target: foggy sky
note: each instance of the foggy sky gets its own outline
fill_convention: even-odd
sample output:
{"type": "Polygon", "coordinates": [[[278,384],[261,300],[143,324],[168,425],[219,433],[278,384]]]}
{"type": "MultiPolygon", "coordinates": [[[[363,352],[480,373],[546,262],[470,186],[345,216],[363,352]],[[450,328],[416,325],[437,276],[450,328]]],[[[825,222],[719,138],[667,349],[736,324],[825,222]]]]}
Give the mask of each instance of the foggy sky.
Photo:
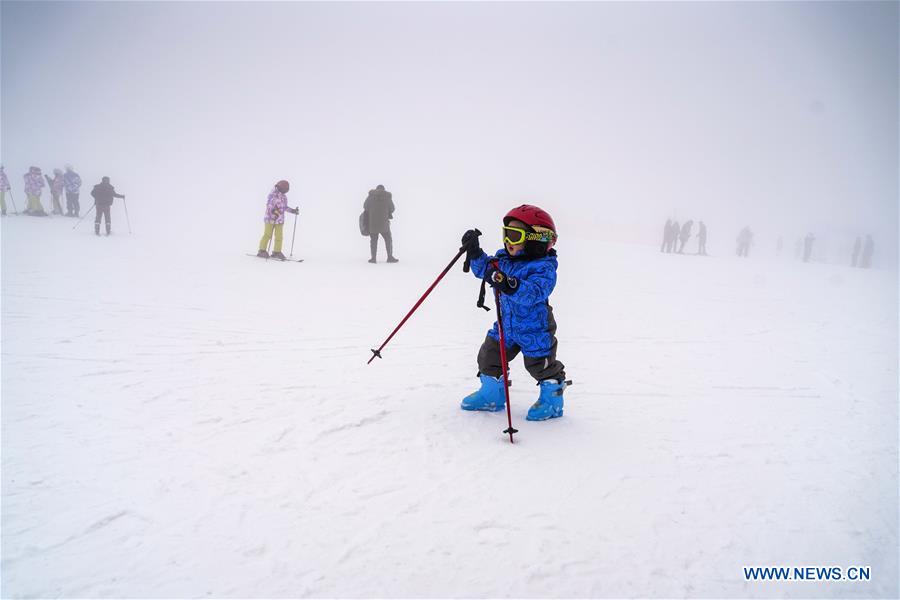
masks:
{"type": "Polygon", "coordinates": [[[786,247],[808,231],[852,236],[872,232],[882,252],[896,259],[898,214],[898,3],[277,3],[217,2],[181,3],[4,3],[0,4],[2,23],[2,92],[0,152],[15,193],[21,194],[21,176],[32,163],[48,171],[72,161],[88,185],[109,174],[149,229],[199,219],[227,234],[257,238],[264,197],[275,180],[289,178],[308,227],[352,229],[366,192],[381,182],[395,194],[398,225],[436,221],[450,233],[472,224],[492,226],[511,205],[530,201],[549,208],[564,234],[656,244],[666,217],[704,219],[712,236],[732,240],[741,226],[750,225],[761,237],[785,235],[786,247]]]}

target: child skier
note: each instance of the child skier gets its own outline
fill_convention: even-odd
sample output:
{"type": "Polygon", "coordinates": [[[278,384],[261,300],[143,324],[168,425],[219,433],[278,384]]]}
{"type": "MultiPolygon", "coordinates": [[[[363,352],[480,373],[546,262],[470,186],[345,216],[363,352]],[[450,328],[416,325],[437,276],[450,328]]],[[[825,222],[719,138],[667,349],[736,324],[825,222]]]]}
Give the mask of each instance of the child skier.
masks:
{"type": "Polygon", "coordinates": [[[288,200],[286,194],[290,188],[289,182],[285,180],[280,180],[268,195],[266,208],[264,233],[261,239],[257,256],[265,258],[270,258],[267,248],[274,232],[274,249],[270,257],[282,260],[286,259],[282,252],[284,215],[285,211],[298,215],[300,208],[292,208],[287,205],[288,200]]]}
{"type": "MultiPolygon", "coordinates": [[[[548,299],[556,284],[557,256],[553,247],[557,238],[556,227],[550,215],[536,206],[522,205],[509,211],[503,219],[504,248],[497,251],[494,257],[489,257],[480,247],[477,233],[471,229],[463,235],[462,244],[466,250],[472,273],[499,291],[507,359],[512,360],[521,350],[526,368],[541,388],[539,398],[527,413],[527,420],[540,421],[563,416],[563,393],[566,386],[564,365],[556,359],[557,341],[555,337],[556,325],[548,299]]],[[[498,325],[496,321],[480,348],[477,358],[481,388],[463,399],[461,408],[465,410],[500,411],[505,409],[505,393],[502,372],[498,325]]]]}

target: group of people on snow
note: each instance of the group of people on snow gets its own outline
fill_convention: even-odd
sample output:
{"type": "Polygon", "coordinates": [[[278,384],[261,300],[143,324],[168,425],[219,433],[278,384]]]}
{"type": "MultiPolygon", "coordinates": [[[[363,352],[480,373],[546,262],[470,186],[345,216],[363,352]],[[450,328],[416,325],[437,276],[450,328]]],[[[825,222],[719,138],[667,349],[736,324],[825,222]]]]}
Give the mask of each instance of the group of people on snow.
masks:
{"type": "Polygon", "coordinates": [[[870,234],[866,234],[864,243],[861,237],[857,235],[853,248],[851,262],[851,267],[856,268],[862,268],[866,269],[872,267],[872,260],[874,253],[874,240],[870,234]],[[860,253],[862,254],[860,258],[860,253]]]}
{"type": "MultiPolygon", "coordinates": [[[[870,268],[872,265],[872,260],[874,253],[874,241],[871,235],[867,234],[864,242],[862,236],[857,236],[852,250],[850,264],[851,268],[870,268]]],[[[816,237],[812,232],[808,232],[805,237],[798,239],[795,245],[795,252],[796,258],[805,262],[810,262],[816,237]]],[[[777,253],[780,256],[781,250],[782,239],[779,237],[777,253]]]]}
{"type": "MultiPolygon", "coordinates": [[[[39,167],[33,166],[23,175],[25,192],[27,203],[22,213],[31,216],[48,216],[41,202],[43,188],[49,186],[51,198],[51,214],[78,217],[80,210],[79,196],[82,183],[81,178],[71,165],[65,165],[65,171],[57,168],[53,170],[53,178],[43,173],[39,167]],[[66,199],[66,209],[64,213],[61,201],[64,194],[66,199]]],[[[3,216],[7,215],[6,194],[12,199],[11,187],[7,176],[4,167],[0,166],[0,212],[3,216]]]]}
{"type": "MultiPolygon", "coordinates": [[[[395,209],[391,192],[387,191],[380,183],[375,189],[370,190],[364,202],[359,224],[361,234],[370,238],[370,256],[369,263],[376,263],[379,236],[383,239],[387,256],[386,262],[391,263],[399,262],[393,253],[393,242],[390,225],[395,209]]],[[[283,253],[283,233],[285,212],[299,216],[299,207],[289,207],[287,195],[291,187],[287,180],[279,180],[268,194],[264,217],[264,231],[259,243],[257,255],[262,258],[271,258],[281,260],[287,259],[283,253]],[[274,246],[269,250],[274,237],[274,246]]]]}
{"type": "MultiPolygon", "coordinates": [[[[72,166],[67,164],[64,171],[57,168],[53,170],[53,177],[43,173],[40,167],[33,166],[23,175],[24,187],[27,203],[21,214],[40,217],[48,216],[41,201],[43,189],[49,186],[51,214],[77,218],[81,218],[80,190],[82,185],[82,179],[72,166]],[[63,212],[62,203],[65,194],[66,208],[63,212]]],[[[100,183],[94,186],[91,192],[96,209],[95,226],[95,234],[100,235],[101,219],[105,219],[107,236],[111,231],[110,209],[114,198],[125,198],[125,196],[117,193],[109,181],[109,177],[103,177],[100,183]]],[[[0,213],[6,217],[8,209],[6,199],[8,193],[13,204],[14,213],[18,214],[12,194],[11,186],[4,167],[0,165],[0,213]]]]}
{"type": "MultiPolygon", "coordinates": [[[[527,413],[527,420],[542,421],[563,416],[563,393],[568,384],[563,364],[557,358],[556,322],[548,299],[556,285],[557,255],[553,248],[558,237],[553,219],[547,212],[533,205],[521,205],[509,211],[502,221],[504,246],[490,257],[479,245],[479,232],[473,229],[464,232],[461,241],[471,273],[483,282],[478,306],[483,306],[484,286],[489,285],[496,290],[501,316],[487,333],[476,357],[480,387],[461,401],[462,410],[498,412],[506,409],[506,381],[501,356],[501,339],[505,342],[505,355],[510,361],[521,352],[527,370],[538,383],[540,390],[538,398],[527,413]]],[[[378,236],[384,240],[388,263],[395,263],[390,225],[395,210],[392,195],[383,185],[377,185],[366,197],[359,220],[360,233],[370,238],[370,263],[377,263],[378,236]]],[[[256,256],[286,260],[282,251],[284,213],[299,215],[299,209],[288,206],[289,181],[282,180],[277,182],[267,196],[263,233],[256,256]],[[270,254],[269,245],[274,237],[274,246],[270,254]]]]}
{"type": "MultiPolygon", "coordinates": [[[[685,246],[691,237],[694,220],[689,220],[680,225],[678,221],[668,218],[664,226],[663,239],[659,252],[684,254],[685,246]]],[[[706,249],[707,229],[703,221],[700,221],[698,235],[698,248],[695,254],[705,256],[707,255],[706,249]]]]}

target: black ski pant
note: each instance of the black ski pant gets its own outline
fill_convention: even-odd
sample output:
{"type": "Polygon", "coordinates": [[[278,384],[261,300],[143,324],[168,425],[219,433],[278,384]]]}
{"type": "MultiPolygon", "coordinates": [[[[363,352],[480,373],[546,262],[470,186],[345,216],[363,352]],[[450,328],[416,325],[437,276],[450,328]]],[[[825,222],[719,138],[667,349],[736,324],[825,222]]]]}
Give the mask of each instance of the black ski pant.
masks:
{"type": "MultiPolygon", "coordinates": [[[[390,230],[380,233],[384,240],[388,258],[393,257],[392,248],[392,236],[390,230]]],[[[376,259],[379,232],[370,233],[370,251],[372,260],[376,259]]]]}
{"type": "MultiPolygon", "coordinates": [[[[555,379],[561,381],[565,379],[564,364],[556,359],[557,345],[557,339],[553,336],[549,355],[544,357],[523,357],[525,367],[534,379],[538,381],[549,379],[555,379]]],[[[498,341],[487,335],[478,353],[477,358],[479,373],[498,378],[502,375],[500,345],[498,341]]],[[[506,348],[507,361],[511,363],[521,350],[519,346],[514,345],[506,348]]]]}
{"type": "Polygon", "coordinates": [[[79,196],[79,192],[70,192],[66,191],[67,210],[67,214],[73,215],[78,217],[80,212],[79,196]]]}
{"type": "Polygon", "coordinates": [[[111,222],[110,213],[111,205],[100,205],[96,205],[95,228],[95,233],[99,235],[101,222],[101,218],[105,216],[106,228],[106,233],[109,234],[111,230],[111,222]]]}

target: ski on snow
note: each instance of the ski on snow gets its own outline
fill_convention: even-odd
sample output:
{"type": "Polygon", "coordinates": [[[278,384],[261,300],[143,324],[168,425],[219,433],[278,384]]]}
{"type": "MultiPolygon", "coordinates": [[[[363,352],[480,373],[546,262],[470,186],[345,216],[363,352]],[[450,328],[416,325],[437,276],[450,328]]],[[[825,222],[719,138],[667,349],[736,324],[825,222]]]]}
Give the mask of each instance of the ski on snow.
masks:
{"type": "Polygon", "coordinates": [[[266,260],[281,262],[303,262],[305,259],[299,259],[287,258],[283,259],[270,257],[262,257],[255,254],[249,254],[248,252],[247,256],[259,258],[266,260]]]}

